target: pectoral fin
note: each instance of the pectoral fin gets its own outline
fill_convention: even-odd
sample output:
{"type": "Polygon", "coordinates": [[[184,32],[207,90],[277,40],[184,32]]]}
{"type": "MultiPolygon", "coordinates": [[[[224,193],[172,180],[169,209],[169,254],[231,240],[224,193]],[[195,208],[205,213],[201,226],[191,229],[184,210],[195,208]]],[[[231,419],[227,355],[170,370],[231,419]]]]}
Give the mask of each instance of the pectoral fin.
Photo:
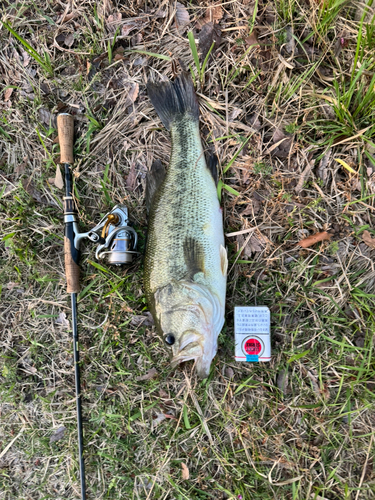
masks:
{"type": "Polygon", "coordinates": [[[152,201],[156,192],[164,180],[166,173],[165,169],[160,160],[155,160],[152,164],[150,170],[147,174],[146,179],[146,184],[145,199],[146,203],[147,213],[149,213],[151,207],[152,201]]]}
{"type": "Polygon", "coordinates": [[[198,241],[191,237],[187,237],[184,242],[183,250],[184,252],[184,258],[187,269],[187,279],[193,279],[196,274],[200,273],[204,273],[204,252],[202,244],[198,241]]]}
{"type": "Polygon", "coordinates": [[[227,275],[228,265],[227,251],[222,244],[221,246],[220,244],[220,256],[221,270],[223,275],[225,276],[227,275]]]}

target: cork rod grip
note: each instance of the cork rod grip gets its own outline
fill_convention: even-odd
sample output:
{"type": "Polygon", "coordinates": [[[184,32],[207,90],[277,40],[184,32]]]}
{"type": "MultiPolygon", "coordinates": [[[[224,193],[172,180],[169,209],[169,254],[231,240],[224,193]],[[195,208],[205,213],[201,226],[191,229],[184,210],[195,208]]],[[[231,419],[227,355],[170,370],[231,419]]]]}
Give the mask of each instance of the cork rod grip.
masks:
{"type": "Polygon", "coordinates": [[[57,118],[58,138],[59,136],[60,152],[61,156],[60,163],[67,163],[72,165],[74,160],[73,157],[73,147],[74,125],[74,120],[72,115],[66,114],[60,114],[57,118]]]}
{"type": "Polygon", "coordinates": [[[65,235],[64,242],[65,269],[67,285],[67,293],[79,293],[80,289],[79,281],[80,271],[79,265],[74,261],[73,255],[71,247],[72,243],[70,239],[65,235]]]}

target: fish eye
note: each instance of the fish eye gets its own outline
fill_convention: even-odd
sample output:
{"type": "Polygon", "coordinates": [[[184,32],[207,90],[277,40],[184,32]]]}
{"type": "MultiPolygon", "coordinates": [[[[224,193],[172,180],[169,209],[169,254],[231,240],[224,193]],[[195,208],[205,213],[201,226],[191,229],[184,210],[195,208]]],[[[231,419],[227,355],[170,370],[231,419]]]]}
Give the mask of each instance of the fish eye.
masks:
{"type": "Polygon", "coordinates": [[[172,334],[167,334],[164,338],[164,340],[166,344],[171,346],[172,345],[175,343],[175,336],[172,334]]]}

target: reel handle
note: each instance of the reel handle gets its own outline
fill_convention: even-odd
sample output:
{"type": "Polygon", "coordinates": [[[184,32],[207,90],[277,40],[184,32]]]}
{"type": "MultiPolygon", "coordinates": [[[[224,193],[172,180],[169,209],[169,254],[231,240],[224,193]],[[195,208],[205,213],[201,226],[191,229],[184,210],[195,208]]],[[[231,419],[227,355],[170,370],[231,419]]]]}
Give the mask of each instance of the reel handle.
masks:
{"type": "Polygon", "coordinates": [[[73,116],[66,113],[58,114],[57,121],[58,135],[60,147],[60,151],[61,157],[60,163],[67,163],[72,165],[74,161],[73,152],[74,121],[73,116]]]}

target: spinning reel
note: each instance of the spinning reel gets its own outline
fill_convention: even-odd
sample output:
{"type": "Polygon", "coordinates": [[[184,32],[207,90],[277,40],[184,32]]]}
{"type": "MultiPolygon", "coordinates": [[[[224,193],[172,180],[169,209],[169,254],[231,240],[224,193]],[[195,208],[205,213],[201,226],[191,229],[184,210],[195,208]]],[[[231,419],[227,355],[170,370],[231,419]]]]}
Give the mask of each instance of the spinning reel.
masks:
{"type": "Polygon", "coordinates": [[[75,232],[74,244],[78,251],[81,240],[86,238],[93,242],[99,244],[95,252],[96,259],[101,260],[107,258],[108,263],[116,265],[129,264],[132,262],[134,256],[140,253],[136,251],[138,239],[138,236],[135,230],[128,225],[128,208],[122,205],[116,205],[94,228],[87,232],[83,233],[79,233],[77,223],[74,228],[75,232]]]}

